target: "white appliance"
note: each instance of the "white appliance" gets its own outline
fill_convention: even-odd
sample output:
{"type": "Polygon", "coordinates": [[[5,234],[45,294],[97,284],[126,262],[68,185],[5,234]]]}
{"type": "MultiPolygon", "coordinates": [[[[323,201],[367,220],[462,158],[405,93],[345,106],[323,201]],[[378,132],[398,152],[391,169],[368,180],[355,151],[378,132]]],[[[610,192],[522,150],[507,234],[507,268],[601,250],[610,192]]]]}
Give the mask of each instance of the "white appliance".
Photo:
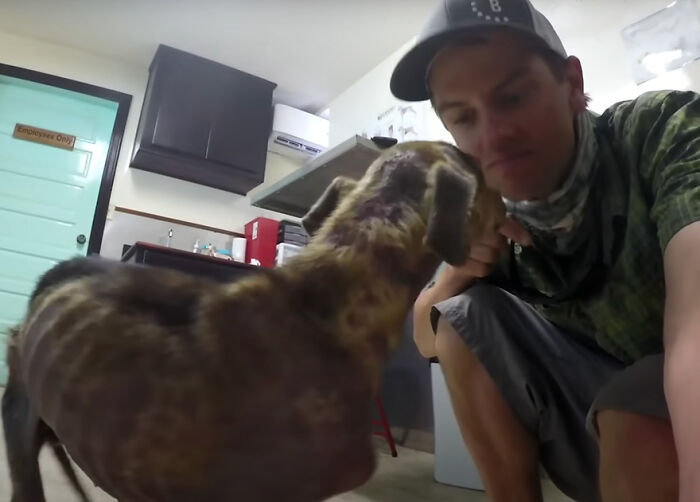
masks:
{"type": "Polygon", "coordinates": [[[275,104],[274,109],[272,132],[268,144],[268,150],[286,156],[297,158],[310,158],[322,152],[328,147],[329,137],[329,120],[283,104],[275,104]]]}
{"type": "Polygon", "coordinates": [[[453,409],[447,387],[439,363],[430,363],[433,399],[435,439],[435,453],[434,476],[438,483],[484,491],[484,486],[473,460],[463,441],[453,409]]]}
{"type": "Polygon", "coordinates": [[[232,244],[231,255],[234,261],[245,263],[245,258],[247,243],[247,238],[235,237],[232,240],[232,244]]]}

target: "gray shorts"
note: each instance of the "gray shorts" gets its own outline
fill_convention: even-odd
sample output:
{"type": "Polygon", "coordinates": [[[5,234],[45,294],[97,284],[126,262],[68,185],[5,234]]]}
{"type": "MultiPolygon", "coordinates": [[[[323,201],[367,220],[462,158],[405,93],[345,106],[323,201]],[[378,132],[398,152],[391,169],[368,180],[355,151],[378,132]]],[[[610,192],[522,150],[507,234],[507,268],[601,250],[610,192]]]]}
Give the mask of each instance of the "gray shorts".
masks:
{"type": "Polygon", "coordinates": [[[540,440],[542,465],[556,485],[569,497],[579,502],[598,502],[600,498],[597,479],[598,457],[595,422],[596,412],[603,409],[616,409],[664,418],[669,416],[663,390],[663,354],[653,355],[627,366],[598,348],[592,340],[564,330],[550,323],[528,304],[501,289],[486,285],[476,285],[462,294],[435,305],[431,318],[435,330],[440,316],[452,325],[483,364],[515,413],[526,427],[540,440]]]}

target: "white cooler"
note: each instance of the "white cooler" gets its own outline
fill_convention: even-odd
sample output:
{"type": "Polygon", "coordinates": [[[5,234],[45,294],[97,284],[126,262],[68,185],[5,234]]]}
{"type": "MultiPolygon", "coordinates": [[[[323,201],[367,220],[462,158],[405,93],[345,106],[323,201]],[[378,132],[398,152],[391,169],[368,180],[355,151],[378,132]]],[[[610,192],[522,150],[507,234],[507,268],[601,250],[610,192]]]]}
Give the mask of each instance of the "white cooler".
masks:
{"type": "Polygon", "coordinates": [[[471,456],[465,446],[455,417],[442,371],[438,363],[431,363],[431,374],[433,401],[435,442],[435,454],[434,477],[438,483],[479,490],[484,490],[483,484],[471,456]]]}
{"type": "Polygon", "coordinates": [[[285,264],[292,258],[300,253],[304,248],[301,246],[288,243],[280,243],[276,245],[276,251],[275,266],[280,266],[285,264]]]}

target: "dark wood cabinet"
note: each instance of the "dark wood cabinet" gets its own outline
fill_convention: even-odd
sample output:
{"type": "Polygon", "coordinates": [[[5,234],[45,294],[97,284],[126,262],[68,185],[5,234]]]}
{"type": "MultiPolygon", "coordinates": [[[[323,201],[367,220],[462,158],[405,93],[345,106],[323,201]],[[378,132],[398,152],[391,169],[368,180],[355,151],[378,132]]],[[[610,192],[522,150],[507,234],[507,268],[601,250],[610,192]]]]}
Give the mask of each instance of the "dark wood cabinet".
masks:
{"type": "Polygon", "coordinates": [[[170,62],[162,62],[155,77],[156,91],[149,102],[144,104],[143,112],[154,115],[151,143],[153,146],[205,160],[209,136],[212,125],[212,114],[216,106],[215,99],[217,87],[206,64],[195,58],[180,56],[178,60],[188,64],[179,64],[174,60],[170,62]]]}
{"type": "Polygon", "coordinates": [[[263,181],[268,141],[272,125],[272,95],[276,84],[224,65],[166,46],[160,45],[150,68],[149,80],[139,123],[131,166],[240,194],[244,194],[263,181]]]}
{"type": "Polygon", "coordinates": [[[213,110],[211,132],[206,157],[210,161],[221,163],[226,163],[227,159],[236,158],[240,169],[259,174],[263,174],[266,160],[268,139],[271,132],[272,108],[271,100],[272,90],[265,86],[253,85],[240,79],[237,75],[222,75],[228,81],[223,81],[222,86],[228,91],[218,96],[218,106],[213,110]],[[262,132],[262,141],[258,148],[252,148],[249,143],[253,139],[258,139],[256,129],[262,132]],[[242,134],[239,130],[241,125],[255,129],[248,134],[242,134]],[[265,117],[266,121],[262,123],[260,112],[263,108],[271,114],[265,117]],[[264,168],[260,171],[259,166],[264,168]]]}

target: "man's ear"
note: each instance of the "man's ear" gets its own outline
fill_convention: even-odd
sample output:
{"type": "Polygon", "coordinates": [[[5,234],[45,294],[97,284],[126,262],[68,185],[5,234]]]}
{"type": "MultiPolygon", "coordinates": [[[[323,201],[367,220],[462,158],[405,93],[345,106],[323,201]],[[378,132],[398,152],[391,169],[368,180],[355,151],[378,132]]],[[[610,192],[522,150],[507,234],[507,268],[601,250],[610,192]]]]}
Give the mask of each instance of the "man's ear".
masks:
{"type": "Polygon", "coordinates": [[[337,207],[342,199],[357,186],[356,181],[346,177],[336,177],[310,209],[301,221],[303,227],[310,236],[313,236],[337,207]]]}
{"type": "Polygon", "coordinates": [[[584,90],[584,80],[582,66],[580,60],[574,56],[567,57],[567,67],[566,78],[571,88],[570,95],[570,106],[575,113],[583,112],[587,107],[589,99],[584,90]]]}
{"type": "Polygon", "coordinates": [[[467,261],[470,246],[467,223],[476,194],[478,180],[476,176],[471,177],[460,174],[450,167],[446,166],[439,166],[436,172],[432,207],[429,214],[427,229],[424,242],[440,257],[450,265],[460,265],[467,261]]]}

